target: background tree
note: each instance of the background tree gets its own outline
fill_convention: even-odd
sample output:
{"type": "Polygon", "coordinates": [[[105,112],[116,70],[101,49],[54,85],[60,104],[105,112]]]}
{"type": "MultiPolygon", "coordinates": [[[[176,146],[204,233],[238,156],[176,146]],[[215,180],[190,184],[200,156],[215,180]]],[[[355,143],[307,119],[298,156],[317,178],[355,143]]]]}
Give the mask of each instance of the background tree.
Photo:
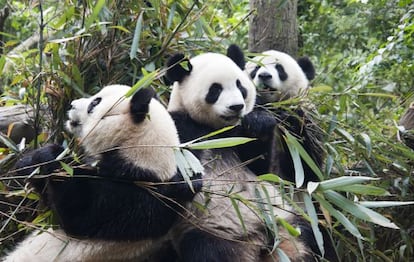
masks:
{"type": "Polygon", "coordinates": [[[282,51],[296,57],[298,50],[298,35],[297,12],[297,0],[250,0],[250,9],[254,11],[250,17],[249,30],[249,50],[252,52],[260,52],[271,49],[282,51]]]}

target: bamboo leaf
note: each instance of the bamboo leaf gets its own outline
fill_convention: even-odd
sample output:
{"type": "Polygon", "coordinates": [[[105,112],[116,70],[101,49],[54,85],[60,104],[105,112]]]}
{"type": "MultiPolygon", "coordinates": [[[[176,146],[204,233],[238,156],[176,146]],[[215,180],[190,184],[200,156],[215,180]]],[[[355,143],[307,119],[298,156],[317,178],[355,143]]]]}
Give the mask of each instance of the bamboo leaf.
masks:
{"type": "MultiPolygon", "coordinates": [[[[181,149],[182,152],[184,157],[189,165],[190,169],[195,173],[203,173],[204,169],[204,168],[201,164],[198,158],[194,156],[194,154],[190,151],[186,149],[181,149]]],[[[178,150],[177,148],[176,150],[178,150]]]]}
{"type": "Polygon", "coordinates": [[[361,133],[360,136],[362,139],[366,148],[368,158],[369,156],[370,158],[372,150],[372,146],[370,137],[366,134],[365,133],[361,133]]]}
{"type": "Polygon", "coordinates": [[[86,31],[98,17],[98,16],[100,12],[104,6],[105,4],[105,0],[98,0],[94,8],[93,9],[92,14],[86,19],[85,26],[86,31]]]}
{"type": "Polygon", "coordinates": [[[336,178],[335,178],[323,181],[322,182],[318,182],[318,189],[321,191],[329,190],[334,189],[339,189],[344,187],[371,181],[378,180],[378,178],[369,177],[363,176],[344,176],[336,178]]]}
{"type": "Polygon", "coordinates": [[[368,208],[379,208],[392,207],[408,205],[414,205],[414,201],[359,201],[361,202],[357,202],[361,205],[368,208]]]}
{"type": "Polygon", "coordinates": [[[135,57],[136,59],[136,54],[139,46],[139,42],[142,29],[143,11],[142,11],[139,16],[137,20],[137,21],[134,33],[133,40],[130,51],[130,60],[133,60],[135,57]]]}
{"type": "Polygon", "coordinates": [[[353,235],[358,238],[363,239],[362,235],[361,234],[355,225],[342,213],[336,209],[327,201],[321,197],[317,194],[313,194],[313,196],[331,215],[337,219],[339,223],[340,223],[353,235]]]}
{"type": "Polygon", "coordinates": [[[353,184],[355,185],[343,186],[336,189],[337,191],[350,192],[356,194],[366,195],[379,196],[389,196],[390,194],[388,191],[383,188],[370,185],[369,185],[353,184]]]}
{"type": "Polygon", "coordinates": [[[338,193],[330,190],[325,192],[325,196],[334,204],[339,207],[358,218],[367,221],[389,228],[398,229],[398,227],[388,219],[380,214],[370,209],[351,201],[338,193]]]}
{"type": "Polygon", "coordinates": [[[168,30],[171,27],[175,13],[177,5],[177,2],[173,2],[171,6],[167,22],[166,27],[168,30]]]}
{"type": "Polygon", "coordinates": [[[19,149],[17,145],[8,137],[2,133],[0,133],[0,142],[4,144],[4,145],[15,153],[18,153],[19,151],[19,149]]]}
{"type": "Polygon", "coordinates": [[[290,235],[294,237],[299,237],[301,233],[293,226],[284,219],[281,217],[277,217],[277,221],[279,224],[280,225],[287,230],[290,235]]]}
{"type": "Polygon", "coordinates": [[[242,144],[247,143],[256,139],[251,138],[239,137],[238,137],[231,137],[227,138],[221,138],[204,141],[191,144],[187,145],[188,148],[195,149],[213,149],[231,147],[242,144]]]}
{"type": "Polygon", "coordinates": [[[294,164],[295,174],[295,183],[297,188],[298,188],[302,186],[304,182],[304,172],[300,156],[297,148],[295,143],[294,142],[294,138],[287,131],[286,136],[286,141],[292,160],[294,164]]]}
{"type": "Polygon", "coordinates": [[[190,178],[193,174],[189,165],[181,150],[174,150],[175,157],[177,164],[177,166],[184,180],[189,186],[192,191],[193,193],[194,191],[194,189],[190,178]]]}
{"type": "Polygon", "coordinates": [[[59,161],[60,164],[65,171],[71,176],[73,176],[74,172],[73,173],[73,168],[68,165],[65,163],[61,161],[59,161]]]}
{"type": "Polygon", "coordinates": [[[350,134],[350,133],[343,129],[342,128],[336,127],[337,132],[343,137],[351,143],[354,143],[355,141],[354,137],[350,134]]]}
{"type": "MultiPolygon", "coordinates": [[[[288,145],[290,151],[289,143],[295,147],[299,154],[301,158],[312,170],[318,177],[321,180],[325,179],[320,169],[319,168],[310,156],[303,147],[297,140],[294,136],[293,136],[284,128],[281,129],[283,130],[285,135],[285,139],[288,145]]],[[[302,168],[302,173],[303,171],[303,166],[302,168]]],[[[296,172],[296,167],[295,170],[296,172]]]]}
{"type": "Polygon", "coordinates": [[[318,226],[318,217],[314,206],[312,202],[312,200],[309,194],[303,193],[302,194],[307,213],[309,216],[313,233],[315,237],[318,247],[321,252],[321,253],[323,257],[325,253],[324,246],[324,242],[322,234],[318,226]]]}
{"type": "Polygon", "coordinates": [[[237,215],[241,223],[243,230],[245,234],[247,233],[247,229],[244,222],[243,217],[241,213],[235,198],[231,196],[229,196],[234,209],[235,209],[237,215]]]}
{"type": "Polygon", "coordinates": [[[159,70],[155,70],[155,71],[145,74],[137,83],[133,85],[129,91],[125,94],[125,97],[129,97],[131,96],[137,91],[142,88],[144,88],[150,85],[157,76],[158,76],[159,70]]]}

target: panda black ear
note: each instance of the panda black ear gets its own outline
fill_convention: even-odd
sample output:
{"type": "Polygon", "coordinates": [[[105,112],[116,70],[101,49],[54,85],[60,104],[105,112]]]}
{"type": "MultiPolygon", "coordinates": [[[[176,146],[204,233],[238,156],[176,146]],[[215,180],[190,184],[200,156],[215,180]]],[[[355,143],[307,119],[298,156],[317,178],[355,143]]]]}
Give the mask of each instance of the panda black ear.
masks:
{"type": "Polygon", "coordinates": [[[149,111],[149,104],[151,100],[155,95],[156,94],[153,88],[148,87],[150,88],[142,88],[137,91],[133,96],[130,103],[130,109],[133,120],[136,123],[142,122],[145,118],[147,114],[149,111]]]}
{"type": "Polygon", "coordinates": [[[245,69],[245,59],[243,51],[237,46],[237,45],[233,44],[229,46],[227,50],[227,54],[226,55],[230,58],[243,70],[245,69]]]}
{"type": "Polygon", "coordinates": [[[181,82],[186,76],[190,75],[190,74],[192,70],[192,66],[188,58],[185,57],[184,54],[178,53],[169,58],[166,65],[167,67],[166,77],[169,81],[174,82],[176,81],[181,82]]]}
{"type": "Polygon", "coordinates": [[[306,76],[308,80],[311,80],[315,78],[315,69],[313,64],[308,57],[302,57],[297,60],[297,61],[299,65],[302,69],[306,76]]]}

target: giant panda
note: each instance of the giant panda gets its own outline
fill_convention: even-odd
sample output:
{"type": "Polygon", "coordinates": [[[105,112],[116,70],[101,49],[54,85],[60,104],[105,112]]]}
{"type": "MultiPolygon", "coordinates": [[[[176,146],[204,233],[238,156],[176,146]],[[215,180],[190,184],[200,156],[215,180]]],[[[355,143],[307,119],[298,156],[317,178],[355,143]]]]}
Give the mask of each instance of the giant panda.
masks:
{"type": "MultiPolygon", "coordinates": [[[[179,144],[178,134],[173,121],[163,105],[153,98],[155,93],[152,89],[141,89],[129,98],[124,97],[131,88],[123,85],[113,85],[105,87],[93,96],[72,101],[68,116],[67,127],[79,141],[90,161],[98,163],[87,168],[75,167],[73,176],[51,176],[45,180],[32,178],[32,183],[57,216],[61,229],[35,232],[17,246],[15,250],[3,259],[3,261],[117,261],[164,261],[158,251],[163,248],[168,232],[180,216],[180,206],[191,200],[201,188],[200,174],[194,174],[191,189],[177,170],[174,150],[179,144]]],[[[25,166],[30,166],[25,172],[33,171],[33,165],[53,160],[63,150],[57,145],[51,145],[37,150],[21,159],[17,166],[23,171],[25,166]]],[[[55,163],[43,166],[45,174],[60,165],[55,163]]]]}
{"type": "MultiPolygon", "coordinates": [[[[256,175],[244,166],[234,148],[222,148],[220,149],[193,150],[204,166],[203,191],[197,194],[193,202],[187,206],[188,214],[172,231],[173,244],[178,255],[179,261],[239,261],[243,262],[266,261],[279,261],[278,254],[283,253],[293,261],[309,261],[313,259],[314,246],[315,242],[312,237],[312,231],[306,223],[301,223],[287,204],[283,202],[281,195],[275,186],[259,181],[256,175]],[[274,216],[284,219],[301,228],[302,234],[300,238],[294,238],[281,228],[275,239],[265,222],[266,218],[273,220],[274,216]],[[264,203],[269,204],[262,213],[258,211],[258,206],[264,203]],[[243,199],[252,201],[252,205],[247,204],[243,199]],[[275,245],[277,251],[271,250],[275,245]]],[[[254,84],[243,71],[245,63],[243,52],[234,44],[228,48],[227,55],[215,53],[204,53],[189,59],[182,54],[176,54],[170,57],[166,65],[166,78],[173,83],[168,109],[174,120],[182,143],[188,142],[221,128],[239,124],[241,118],[250,112],[255,105],[256,91],[254,84]]],[[[239,128],[235,128],[229,133],[223,133],[218,137],[237,136],[239,128]]]]}
{"type": "Polygon", "coordinates": [[[302,181],[296,180],[294,163],[284,138],[287,132],[293,135],[301,144],[318,168],[322,167],[326,155],[323,146],[323,131],[315,122],[311,113],[313,109],[310,103],[302,103],[310,86],[310,82],[315,76],[315,69],[312,62],[306,57],[302,57],[296,60],[286,53],[274,50],[268,50],[256,56],[246,64],[245,72],[253,81],[257,89],[257,97],[255,109],[243,118],[242,124],[245,136],[258,138],[258,140],[248,144],[240,146],[238,151],[242,161],[256,160],[247,165],[255,174],[274,173],[289,181],[296,182],[299,187],[310,181],[318,181],[319,178],[306,162],[302,160],[302,165],[304,172],[304,177],[302,181]],[[282,107],[274,107],[272,103],[283,101],[294,99],[299,100],[299,104],[290,108],[282,107]]]}

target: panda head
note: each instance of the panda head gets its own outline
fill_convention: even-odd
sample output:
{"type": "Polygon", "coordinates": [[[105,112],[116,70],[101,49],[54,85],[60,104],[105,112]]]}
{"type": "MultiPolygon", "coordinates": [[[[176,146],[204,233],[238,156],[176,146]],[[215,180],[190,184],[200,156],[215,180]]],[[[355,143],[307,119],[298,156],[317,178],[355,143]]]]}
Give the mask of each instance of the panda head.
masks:
{"type": "Polygon", "coordinates": [[[173,148],[179,144],[178,134],[172,119],[167,111],[157,100],[153,99],[155,91],[151,89],[140,89],[131,97],[126,98],[125,94],[130,90],[130,86],[118,85],[111,85],[105,87],[92,97],[75,100],[71,103],[71,108],[68,112],[68,120],[66,124],[67,129],[77,137],[88,156],[99,160],[101,154],[116,151],[124,161],[138,167],[145,168],[157,172],[162,180],[168,180],[175,172],[176,166],[173,148]]]}
{"type": "Polygon", "coordinates": [[[188,113],[191,118],[200,123],[216,128],[237,124],[240,118],[252,110],[255,102],[256,92],[255,88],[252,82],[243,71],[245,63],[243,52],[236,45],[231,45],[227,51],[227,55],[212,53],[205,53],[194,57],[189,60],[182,54],[177,54],[171,57],[167,63],[167,71],[166,75],[167,79],[174,83],[168,107],[169,112],[179,111],[188,113]]]}
{"type": "Polygon", "coordinates": [[[256,86],[260,101],[264,103],[274,102],[283,100],[303,94],[309,86],[309,81],[313,79],[315,75],[315,70],[313,64],[307,57],[303,57],[296,60],[286,53],[274,50],[268,50],[255,57],[246,64],[246,71],[256,86]]]}

